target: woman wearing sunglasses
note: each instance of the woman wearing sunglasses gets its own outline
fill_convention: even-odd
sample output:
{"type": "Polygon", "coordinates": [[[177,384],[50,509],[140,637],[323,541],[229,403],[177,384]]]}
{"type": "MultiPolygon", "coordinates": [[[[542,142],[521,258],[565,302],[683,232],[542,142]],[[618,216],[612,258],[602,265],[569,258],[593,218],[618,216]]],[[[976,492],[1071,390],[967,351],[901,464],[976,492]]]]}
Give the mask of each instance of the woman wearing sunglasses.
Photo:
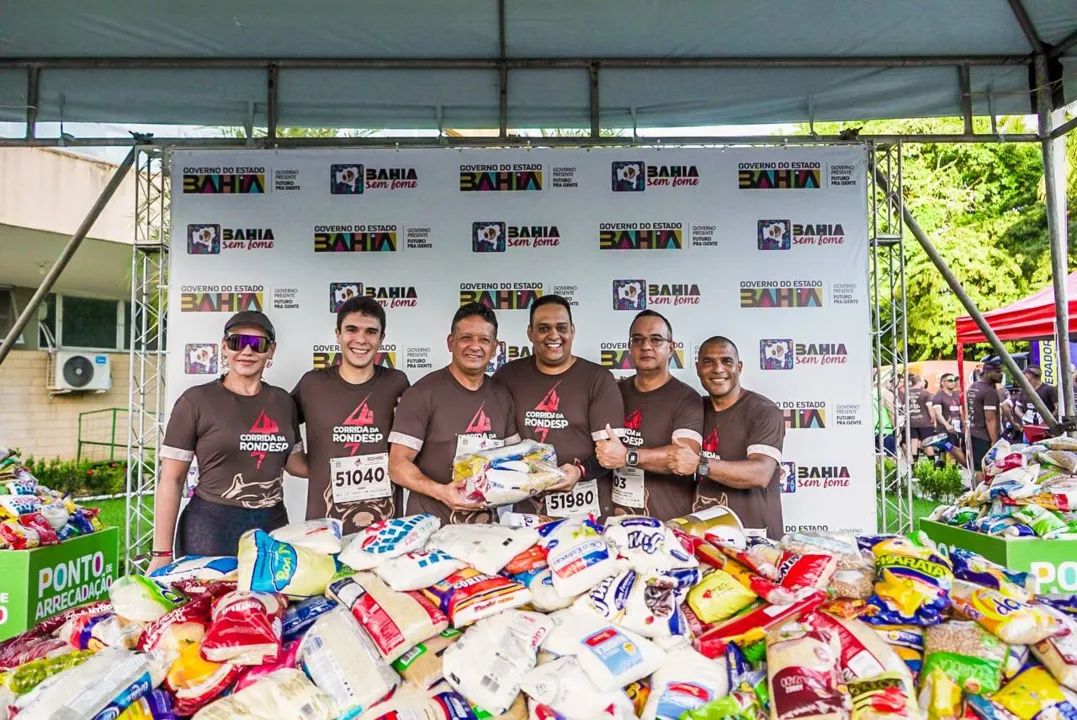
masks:
{"type": "Polygon", "coordinates": [[[152,569],[172,562],[174,542],[176,558],[188,555],[236,555],[239,536],[251,529],[273,530],[289,522],[283,502],[283,471],[306,478],[306,465],[294,402],[286,390],[262,382],[263,371],[271,362],[276,347],[274,326],[264,313],[245,310],[232,316],[225,324],[222,353],[227,372],[220,379],[184,391],[172,411],[161,451],[162,471],[156,495],[152,569]],[[197,457],[199,481],[194,495],[176,524],[181,492],[190,464],[197,457]]]}

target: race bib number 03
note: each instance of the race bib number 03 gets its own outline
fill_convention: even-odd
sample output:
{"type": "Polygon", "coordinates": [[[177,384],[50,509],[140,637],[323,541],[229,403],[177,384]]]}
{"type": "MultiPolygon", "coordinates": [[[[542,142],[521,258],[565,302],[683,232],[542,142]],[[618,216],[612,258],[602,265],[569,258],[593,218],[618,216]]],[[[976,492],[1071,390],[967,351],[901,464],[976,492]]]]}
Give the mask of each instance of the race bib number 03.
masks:
{"type": "Polygon", "coordinates": [[[625,467],[614,470],[613,476],[612,499],[614,503],[627,507],[636,508],[645,508],[644,479],[644,469],[637,467],[625,467]]]}
{"type": "Polygon", "coordinates": [[[380,453],[337,458],[332,458],[330,462],[333,499],[334,503],[339,504],[390,497],[392,493],[392,487],[387,473],[388,453],[380,453]]]}
{"type": "Polygon", "coordinates": [[[493,438],[484,437],[480,435],[463,435],[458,435],[455,457],[468,454],[472,454],[483,450],[499,448],[504,446],[504,440],[493,438]]]}
{"type": "Polygon", "coordinates": [[[546,514],[551,517],[562,518],[576,515],[593,514],[597,517],[601,515],[598,499],[598,487],[596,478],[578,482],[571,491],[553,493],[546,496],[546,514]]]}

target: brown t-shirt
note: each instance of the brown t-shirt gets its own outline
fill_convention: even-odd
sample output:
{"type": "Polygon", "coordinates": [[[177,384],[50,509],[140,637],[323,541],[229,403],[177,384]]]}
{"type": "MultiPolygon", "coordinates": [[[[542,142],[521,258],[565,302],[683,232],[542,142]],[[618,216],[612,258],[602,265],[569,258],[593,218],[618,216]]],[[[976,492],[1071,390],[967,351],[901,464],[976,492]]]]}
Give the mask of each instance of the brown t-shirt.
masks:
{"type": "Polygon", "coordinates": [[[283,469],[291,453],[303,450],[295,405],[290,395],[281,388],[264,383],[260,392],[253,396],[237,395],[226,388],[220,380],[187,389],[180,397],[171,412],[160,457],[187,462],[197,458],[199,479],[195,492],[199,497],[215,503],[254,509],[273,507],[283,501],[283,469]]]}
{"type": "Polygon", "coordinates": [[[300,423],[306,422],[306,444],[310,474],[307,499],[307,519],[331,517],[342,520],[345,533],[349,534],[374,522],[400,516],[402,512],[402,488],[390,482],[387,473],[388,438],[397,402],[409,385],[406,374],[399,370],[375,366],[373,378],[362,384],[351,384],[340,376],[339,366],[307,371],[292,392],[298,411],[300,423]]]}
{"type": "Polygon", "coordinates": [[[970,434],[977,439],[990,440],[987,428],[987,424],[985,411],[989,410],[997,412],[996,428],[1000,428],[1001,415],[999,394],[995,387],[982,381],[977,381],[970,386],[967,397],[970,434]]]}
{"type": "MultiPolygon", "coordinates": [[[[595,441],[606,436],[606,425],[619,430],[624,417],[624,404],[615,380],[609,371],[592,362],[577,357],[569,370],[557,375],[541,373],[533,356],[512,361],[501,368],[495,375],[512,394],[516,412],[516,426],[523,438],[550,444],[555,448],[559,465],[589,459],[595,455],[595,441]]],[[[517,504],[515,508],[518,512],[546,513],[546,496],[542,495],[517,504]]]]}
{"type": "Polygon", "coordinates": [[[956,395],[940,390],[932,397],[931,405],[941,407],[941,414],[944,420],[951,423],[955,428],[959,428],[960,424],[961,414],[960,401],[956,395]]]}
{"type": "Polygon", "coordinates": [[[934,422],[930,410],[931,395],[926,388],[911,388],[909,394],[909,415],[910,427],[917,428],[930,428],[934,427],[934,422]]]}
{"type": "MultiPolygon", "coordinates": [[[[652,448],[670,445],[676,437],[702,443],[703,409],[698,393],[686,384],[674,378],[655,390],[642,392],[637,389],[632,376],[624,378],[618,382],[625,408],[622,441],[629,449],[652,448]]],[[[695,477],[651,472],[643,472],[643,500],[642,508],[613,502],[614,486],[615,482],[622,496],[633,494],[634,482],[615,472],[612,478],[599,481],[600,499],[604,515],[645,514],[664,521],[690,514],[696,491],[695,477]]]]}
{"type": "Polygon", "coordinates": [[[757,393],[742,389],[740,396],[732,406],[720,412],[715,410],[708,396],[703,396],[704,427],[703,454],[708,460],[745,461],[751,455],[763,455],[773,458],[776,463],[775,471],[766,488],[744,489],[731,488],[713,480],[701,479],[694,508],[698,511],[718,505],[726,505],[737,514],[746,529],[765,529],[770,538],[779,539],[784,532],[780,490],[785,423],[782,411],[769,399],[757,393]]]}
{"type": "MultiPolygon", "coordinates": [[[[446,368],[429,373],[404,393],[397,409],[389,442],[406,446],[418,452],[414,462],[423,474],[442,485],[451,482],[453,461],[458,453],[476,451],[481,438],[493,439],[509,445],[519,440],[512,397],[508,390],[497,380],[486,378],[479,390],[473,391],[462,386],[446,368]]],[[[443,503],[422,494],[410,492],[406,514],[433,513],[446,523],[496,522],[496,512],[492,510],[479,512],[451,511],[443,503]]]]}

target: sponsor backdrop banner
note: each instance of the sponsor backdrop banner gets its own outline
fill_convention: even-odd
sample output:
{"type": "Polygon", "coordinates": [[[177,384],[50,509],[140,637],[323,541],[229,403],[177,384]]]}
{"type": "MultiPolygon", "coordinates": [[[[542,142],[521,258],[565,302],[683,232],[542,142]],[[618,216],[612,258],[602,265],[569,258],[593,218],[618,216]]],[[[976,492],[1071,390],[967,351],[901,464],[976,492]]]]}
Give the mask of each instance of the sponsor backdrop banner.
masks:
{"type": "MultiPolygon", "coordinates": [[[[674,375],[698,388],[693,361],[698,344],[711,335],[723,334],[737,342],[744,365],[743,384],[780,404],[786,417],[784,504],[787,527],[873,530],[876,523],[870,399],[870,325],[867,292],[866,153],[860,146],[785,149],[569,150],[192,151],[173,154],[172,236],[168,384],[170,406],[185,389],[221,373],[219,344],[225,319],[239,309],[262,309],[278,328],[278,350],[266,380],[290,390],[304,371],[338,362],[333,312],[352,295],[374,296],[387,308],[388,326],[381,362],[407,371],[412,381],[448,362],[446,339],[452,314],[461,303],[476,300],[496,309],[501,327],[496,365],[531,353],[525,334],[530,304],[542,294],[559,293],[572,302],[576,327],[575,353],[623,375],[630,371],[627,343],[630,318],[645,307],[665,314],[674,326],[674,375]]],[[[294,516],[301,505],[292,484],[287,497],[294,516]]]]}

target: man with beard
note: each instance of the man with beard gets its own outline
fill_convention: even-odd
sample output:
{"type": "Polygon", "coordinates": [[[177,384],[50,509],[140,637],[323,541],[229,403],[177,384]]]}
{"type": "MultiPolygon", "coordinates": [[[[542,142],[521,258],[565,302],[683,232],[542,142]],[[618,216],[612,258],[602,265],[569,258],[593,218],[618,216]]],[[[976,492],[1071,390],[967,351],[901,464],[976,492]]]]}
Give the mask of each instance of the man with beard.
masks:
{"type": "Polygon", "coordinates": [[[343,304],[337,314],[336,335],[341,357],[340,365],[306,372],[292,391],[301,422],[306,422],[309,478],[306,519],[329,517],[340,519],[349,534],[374,522],[399,516],[402,509],[401,489],[390,482],[388,474],[388,436],[396,406],[409,381],[403,371],[378,365],[377,358],[385,336],[386,316],[381,303],[370,297],[353,297],[343,304]]]}
{"type": "Polygon", "coordinates": [[[462,305],[454,316],[447,342],[452,358],[450,365],[425,376],[402,395],[389,440],[391,444],[389,470],[392,481],[410,491],[406,514],[433,513],[445,523],[468,523],[496,521],[496,511],[464,501],[455,487],[451,486],[454,457],[518,442],[514,404],[510,393],[499,381],[486,377],[485,371],[497,347],[497,317],[490,308],[476,302],[462,305]]]}
{"type": "Polygon", "coordinates": [[[956,389],[957,385],[957,376],[948,372],[942,375],[940,379],[940,389],[933,397],[931,401],[931,410],[937,429],[946,433],[949,446],[949,454],[963,467],[966,463],[966,457],[962,449],[961,414],[961,402],[956,389]]]}
{"type": "Polygon", "coordinates": [[[532,303],[527,336],[533,347],[533,355],[507,363],[493,376],[505,385],[513,396],[516,410],[516,426],[523,437],[552,445],[568,479],[543,495],[517,503],[515,510],[555,517],[591,513],[601,516],[597,479],[609,473],[599,463],[595,454],[595,442],[606,437],[607,424],[619,428],[624,418],[624,405],[615,380],[607,369],[571,354],[575,331],[569,303],[559,295],[545,295],[532,303]]]}
{"type": "Polygon", "coordinates": [[[976,483],[983,480],[982,462],[990,448],[998,441],[1001,432],[1000,419],[1000,398],[996,386],[1002,379],[1001,365],[998,361],[992,360],[984,363],[980,378],[970,386],[967,395],[969,430],[971,436],[973,469],[976,475],[976,483]]]}
{"type": "Polygon", "coordinates": [[[618,382],[625,408],[623,440],[607,425],[607,438],[597,442],[597,455],[601,466],[614,471],[613,480],[600,482],[604,514],[646,514],[664,521],[690,513],[695,495],[694,467],[674,469],[673,458],[680,444],[699,455],[703,415],[700,397],[691,387],[671,376],[669,365],[674,349],[673,333],[669,320],[654,311],[645,310],[637,314],[630,328],[629,342],[631,359],[636,374],[618,382]]]}
{"type": "Polygon", "coordinates": [[[746,530],[762,530],[772,539],[779,539],[784,531],[780,493],[782,451],[785,431],[784,415],[776,404],[764,396],[740,387],[740,377],[743,367],[736,345],[729,338],[714,336],[705,341],[699,350],[696,366],[698,376],[708,396],[703,399],[704,420],[702,455],[681,444],[675,450],[671,461],[677,473],[696,472],[700,480],[695,507],[696,511],[719,505],[728,506],[739,516],[746,530]]]}

